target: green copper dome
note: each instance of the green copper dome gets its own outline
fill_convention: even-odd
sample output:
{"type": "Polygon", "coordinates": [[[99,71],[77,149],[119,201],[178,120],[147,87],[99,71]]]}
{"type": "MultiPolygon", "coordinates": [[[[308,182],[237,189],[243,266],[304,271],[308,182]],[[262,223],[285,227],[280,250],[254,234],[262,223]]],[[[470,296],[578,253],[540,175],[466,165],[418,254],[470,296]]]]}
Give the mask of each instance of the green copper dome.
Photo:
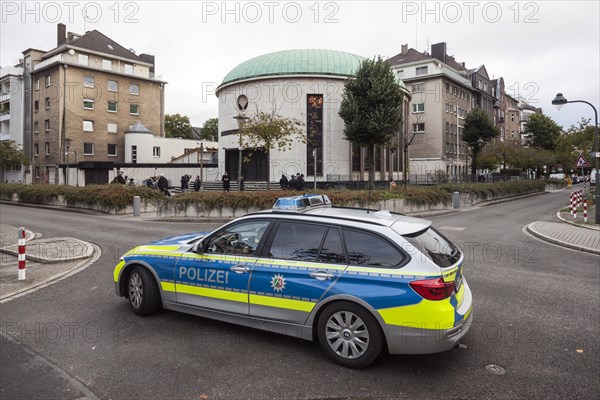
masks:
{"type": "Polygon", "coordinates": [[[329,75],[346,77],[352,76],[364,58],[353,54],[339,51],[316,49],[294,49],[265,54],[246,61],[237,66],[226,75],[220,87],[238,81],[260,77],[265,77],[283,75],[329,75]]]}

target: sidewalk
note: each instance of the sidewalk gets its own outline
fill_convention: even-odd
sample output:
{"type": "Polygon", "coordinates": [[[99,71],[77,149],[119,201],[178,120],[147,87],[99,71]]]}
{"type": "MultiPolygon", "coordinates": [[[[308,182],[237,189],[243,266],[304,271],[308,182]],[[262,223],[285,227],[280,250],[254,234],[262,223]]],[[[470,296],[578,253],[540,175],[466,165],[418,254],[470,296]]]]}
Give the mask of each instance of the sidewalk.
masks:
{"type": "Polygon", "coordinates": [[[527,231],[536,237],[554,244],[573,249],[600,255],[600,227],[593,225],[585,226],[574,224],[562,218],[559,211],[556,215],[560,222],[546,222],[538,221],[527,225],[527,231]]]}
{"type": "Polygon", "coordinates": [[[96,245],[72,238],[55,238],[35,239],[35,233],[26,230],[26,280],[18,281],[18,248],[17,244],[18,234],[18,228],[0,223],[0,303],[15,297],[42,287],[80,271],[98,259],[100,255],[100,250],[96,245]]]}

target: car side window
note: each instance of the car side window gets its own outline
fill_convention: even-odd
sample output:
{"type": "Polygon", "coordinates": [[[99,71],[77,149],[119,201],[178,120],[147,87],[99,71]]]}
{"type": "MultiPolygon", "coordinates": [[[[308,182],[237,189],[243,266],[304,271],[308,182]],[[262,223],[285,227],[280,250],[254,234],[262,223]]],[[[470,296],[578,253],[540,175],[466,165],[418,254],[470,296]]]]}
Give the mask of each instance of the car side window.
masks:
{"type": "Polygon", "coordinates": [[[338,228],[328,228],[327,235],[320,251],[318,259],[319,262],[341,264],[345,264],[347,263],[340,232],[338,228]]]}
{"type": "Polygon", "coordinates": [[[401,252],[385,240],[373,234],[348,229],[344,229],[343,234],[350,265],[371,267],[388,268],[396,266],[404,261],[405,257],[401,252]]]}
{"type": "Polygon", "coordinates": [[[270,257],[281,259],[303,261],[316,261],[323,238],[327,229],[326,227],[310,224],[291,222],[281,222],[274,237],[269,253],[270,257]]]}
{"type": "Polygon", "coordinates": [[[209,238],[205,248],[207,253],[230,254],[256,255],[256,250],[269,224],[269,221],[248,221],[224,228],[209,238]]]}

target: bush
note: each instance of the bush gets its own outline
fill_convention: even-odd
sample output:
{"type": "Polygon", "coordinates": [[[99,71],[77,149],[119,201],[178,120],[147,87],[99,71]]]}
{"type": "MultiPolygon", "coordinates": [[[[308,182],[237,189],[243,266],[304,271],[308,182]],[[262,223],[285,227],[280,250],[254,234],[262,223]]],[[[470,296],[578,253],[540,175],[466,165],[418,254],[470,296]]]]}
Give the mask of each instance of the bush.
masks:
{"type": "MultiPolygon", "coordinates": [[[[5,199],[9,199],[13,193],[17,193],[21,202],[38,203],[42,204],[54,202],[62,194],[69,205],[82,204],[88,206],[99,205],[120,210],[132,204],[133,196],[140,196],[143,202],[156,204],[160,203],[162,207],[183,209],[193,204],[199,211],[227,208],[238,209],[248,209],[252,208],[265,209],[272,207],[278,197],[303,194],[299,192],[264,191],[256,192],[189,192],[178,196],[166,197],[158,191],[147,187],[118,185],[92,185],[81,187],[43,185],[0,184],[0,195],[5,199]]],[[[398,187],[394,189],[376,190],[311,190],[306,192],[327,194],[335,206],[353,206],[357,204],[362,207],[384,200],[403,199],[418,205],[436,204],[450,201],[453,192],[470,193],[483,197],[524,194],[543,191],[547,182],[553,184],[552,180],[521,180],[489,183],[442,184],[434,186],[420,186],[410,185],[405,189],[398,187]]]]}

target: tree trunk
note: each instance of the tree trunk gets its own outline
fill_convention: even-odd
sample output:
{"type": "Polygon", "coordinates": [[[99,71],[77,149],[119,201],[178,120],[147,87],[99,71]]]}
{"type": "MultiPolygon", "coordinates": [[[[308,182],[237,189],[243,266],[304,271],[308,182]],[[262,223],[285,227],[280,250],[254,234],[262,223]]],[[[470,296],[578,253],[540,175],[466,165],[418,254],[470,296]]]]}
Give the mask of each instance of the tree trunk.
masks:
{"type": "Polygon", "coordinates": [[[368,172],[368,187],[372,189],[375,187],[374,184],[374,177],[375,171],[374,158],[375,160],[374,153],[374,147],[373,143],[368,145],[367,154],[367,159],[366,157],[368,172]]]}
{"type": "Polygon", "coordinates": [[[404,145],[406,146],[403,146],[403,157],[402,161],[403,169],[403,186],[405,190],[407,188],[408,178],[408,146],[404,145]]]}

